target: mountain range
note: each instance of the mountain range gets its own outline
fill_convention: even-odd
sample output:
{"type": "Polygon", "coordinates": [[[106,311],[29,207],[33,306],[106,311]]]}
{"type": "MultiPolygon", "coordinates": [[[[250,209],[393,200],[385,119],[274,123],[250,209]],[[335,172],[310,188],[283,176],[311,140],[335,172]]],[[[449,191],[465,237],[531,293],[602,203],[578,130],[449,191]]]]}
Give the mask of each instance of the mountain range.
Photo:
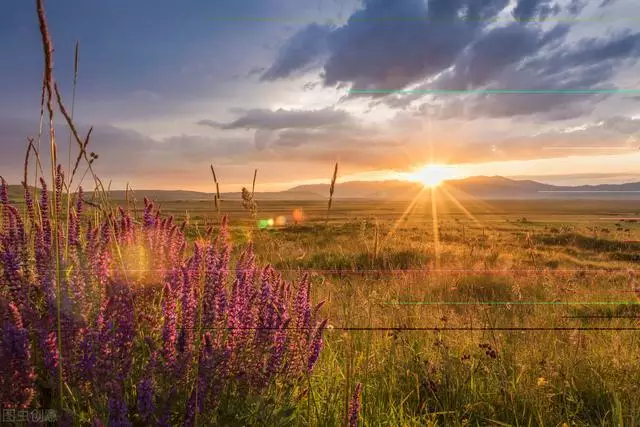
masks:
{"type": "MultiPolygon", "coordinates": [[[[640,182],[635,182],[619,184],[606,184],[571,186],[561,186],[542,183],[531,180],[516,180],[498,176],[478,176],[446,181],[440,186],[457,199],[473,198],[484,199],[575,199],[640,199],[640,182]]],[[[336,184],[334,198],[350,198],[404,200],[411,199],[424,187],[419,183],[400,181],[355,181],[336,184]]],[[[318,184],[297,186],[289,190],[298,192],[328,195],[329,184],[318,184]]]]}
{"type": "MultiPolygon", "coordinates": [[[[531,180],[516,180],[498,176],[478,176],[447,181],[440,186],[457,199],[473,198],[482,199],[619,199],[640,200],[640,181],[620,184],[606,184],[571,186],[560,186],[542,183],[531,180]]],[[[401,181],[350,181],[336,184],[333,199],[410,200],[424,188],[420,183],[401,181]]],[[[268,192],[256,192],[254,196],[255,200],[309,200],[327,200],[329,192],[329,184],[299,185],[284,191],[268,192]]],[[[145,197],[159,201],[179,201],[212,200],[213,193],[182,190],[135,190],[135,197],[139,200],[145,197]]],[[[9,198],[17,198],[22,196],[22,186],[9,186],[9,198]]],[[[241,196],[241,192],[226,192],[221,194],[222,200],[238,200],[241,196]]],[[[115,200],[124,200],[126,195],[124,190],[110,191],[111,198],[115,200]]],[[[431,191],[427,187],[426,194],[431,191]]]]}

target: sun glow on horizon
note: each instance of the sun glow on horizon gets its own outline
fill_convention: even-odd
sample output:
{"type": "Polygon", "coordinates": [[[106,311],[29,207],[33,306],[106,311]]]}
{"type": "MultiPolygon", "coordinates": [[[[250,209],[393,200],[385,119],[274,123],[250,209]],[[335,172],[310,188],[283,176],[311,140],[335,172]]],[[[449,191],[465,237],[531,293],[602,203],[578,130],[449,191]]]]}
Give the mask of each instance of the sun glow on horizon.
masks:
{"type": "Polygon", "coordinates": [[[456,168],[448,165],[428,164],[410,173],[403,174],[403,178],[407,180],[422,183],[424,187],[429,187],[433,188],[439,186],[445,181],[451,179],[459,178],[459,173],[456,168]]]}

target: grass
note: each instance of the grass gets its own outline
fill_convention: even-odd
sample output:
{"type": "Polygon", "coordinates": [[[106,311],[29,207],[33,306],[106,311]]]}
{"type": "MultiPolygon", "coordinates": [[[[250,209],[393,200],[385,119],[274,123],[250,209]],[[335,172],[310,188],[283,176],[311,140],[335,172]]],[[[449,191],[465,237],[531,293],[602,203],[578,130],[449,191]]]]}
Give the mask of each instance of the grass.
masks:
{"type": "MultiPolygon", "coordinates": [[[[231,215],[235,241],[253,241],[258,257],[293,277],[301,270],[311,270],[316,300],[327,300],[323,308],[331,326],[326,335],[326,344],[311,382],[313,406],[309,418],[295,418],[295,424],[338,425],[344,420],[345,404],[356,382],[363,383],[361,424],[368,425],[638,425],[640,418],[640,369],[637,364],[640,345],[637,331],[591,331],[587,328],[628,328],[637,326],[639,300],[631,290],[630,269],[636,268],[633,260],[619,254],[634,255],[635,246],[626,242],[628,235],[611,233],[606,237],[593,237],[589,227],[602,216],[600,205],[586,201],[564,202],[560,214],[555,201],[537,202],[525,225],[518,221],[529,202],[491,201],[492,212],[469,210],[479,223],[467,218],[453,206],[443,206],[439,218],[440,269],[436,269],[431,209],[419,205],[381,245],[375,257],[376,234],[387,237],[407,204],[333,200],[332,221],[325,226],[326,206],[318,202],[261,202],[261,219],[287,214],[299,206],[305,210],[306,222],[259,230],[251,227],[253,219],[238,206],[222,205],[231,215]],[[401,301],[512,302],[505,305],[401,305],[401,301]],[[514,328],[560,328],[564,330],[520,331],[500,330],[514,328]],[[460,327],[492,328],[496,330],[472,331],[447,330],[460,327]],[[387,328],[382,330],[342,331],[344,327],[387,328]],[[412,331],[405,328],[436,327],[440,331],[412,331]],[[519,304],[528,301],[560,304],[519,304]]],[[[207,212],[199,203],[170,202],[163,207],[170,211],[207,212]]],[[[621,212],[640,209],[636,202],[618,202],[611,208],[621,212]]],[[[632,237],[640,231],[638,225],[630,224],[632,237]]],[[[605,222],[602,227],[615,228],[605,222]]]]}
{"type": "MultiPolygon", "coordinates": [[[[345,405],[357,381],[363,385],[361,424],[366,425],[584,425],[637,425],[640,415],[640,370],[637,366],[640,344],[637,331],[588,331],[590,327],[635,328],[640,313],[629,270],[634,268],[635,244],[625,241],[640,233],[639,224],[629,224],[630,231],[594,237],[590,227],[602,214],[600,205],[584,201],[564,202],[560,213],[555,201],[537,202],[526,224],[518,221],[529,202],[491,201],[491,210],[469,208],[478,222],[465,217],[454,205],[442,206],[438,218],[440,268],[436,269],[433,219],[429,208],[418,203],[405,222],[396,225],[407,204],[333,200],[331,223],[325,225],[326,205],[321,202],[262,201],[259,219],[287,215],[297,208],[305,210],[305,222],[261,229],[254,227],[256,219],[237,202],[222,201],[220,211],[231,215],[231,236],[240,251],[251,240],[260,262],[273,264],[287,277],[296,277],[301,270],[311,271],[315,300],[327,300],[322,310],[330,322],[324,349],[310,383],[308,399],[300,400],[290,419],[292,424],[337,425],[344,421],[345,405]],[[513,305],[401,305],[400,301],[509,302],[513,305]],[[562,328],[570,330],[522,331],[499,330],[511,328],[562,328]],[[557,305],[518,305],[518,301],[562,302],[557,305]],[[385,330],[341,331],[343,327],[389,328],[385,330]],[[447,330],[468,326],[497,330],[471,331],[447,330]],[[411,331],[404,328],[437,327],[440,331],[411,331]],[[590,305],[585,303],[608,301],[612,304],[590,305]]],[[[211,202],[162,202],[163,210],[181,219],[189,212],[187,235],[196,238],[216,214],[211,202]]],[[[637,202],[612,202],[620,215],[639,209],[637,202]]],[[[601,226],[614,229],[613,220],[601,226]]]]}

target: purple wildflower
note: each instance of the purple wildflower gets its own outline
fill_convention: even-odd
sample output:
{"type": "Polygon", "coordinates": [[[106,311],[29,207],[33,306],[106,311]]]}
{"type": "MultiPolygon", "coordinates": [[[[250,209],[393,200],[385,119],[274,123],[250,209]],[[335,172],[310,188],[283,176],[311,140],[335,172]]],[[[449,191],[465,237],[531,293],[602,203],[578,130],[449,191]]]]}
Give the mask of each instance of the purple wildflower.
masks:
{"type": "Polygon", "coordinates": [[[183,276],[182,289],[182,327],[181,336],[183,336],[183,341],[180,346],[183,347],[183,351],[191,352],[193,344],[193,332],[195,327],[196,305],[196,293],[200,278],[200,270],[202,258],[202,249],[200,245],[196,244],[194,254],[187,266],[183,268],[182,272],[183,276]]]}
{"type": "Polygon", "coordinates": [[[18,308],[10,302],[9,307],[11,321],[3,321],[0,336],[0,390],[0,404],[4,407],[15,407],[24,408],[28,407],[34,395],[34,383],[36,376],[30,360],[29,338],[27,329],[25,329],[18,308]]]}
{"type": "Polygon", "coordinates": [[[349,427],[357,427],[358,423],[359,416],[360,410],[360,397],[362,388],[362,384],[358,383],[355,388],[350,404],[349,423],[349,427]]]}
{"type": "Polygon", "coordinates": [[[31,192],[27,186],[26,183],[23,183],[24,189],[25,187],[24,194],[25,204],[27,212],[27,214],[31,224],[35,224],[35,211],[32,197],[31,192]]]}
{"type": "Polygon", "coordinates": [[[145,197],[144,200],[144,212],[143,216],[144,220],[144,226],[146,230],[154,225],[154,219],[153,212],[154,206],[152,202],[150,201],[145,197]]]}
{"type": "Polygon", "coordinates": [[[164,291],[163,312],[164,322],[162,334],[163,340],[163,348],[162,350],[163,356],[167,364],[172,365],[175,363],[176,327],[177,326],[176,307],[175,300],[172,295],[172,285],[168,282],[165,286],[164,291]]]}
{"type": "Polygon", "coordinates": [[[64,174],[58,166],[53,181],[55,202],[52,206],[45,181],[41,179],[40,213],[38,217],[27,184],[24,189],[30,227],[25,227],[19,211],[9,203],[6,183],[0,179],[0,282],[7,285],[4,297],[11,316],[0,316],[0,404],[12,406],[28,405],[33,396],[42,394],[35,382],[35,372],[42,373],[42,383],[55,387],[62,366],[65,383],[82,395],[92,396],[97,404],[88,403],[89,411],[108,409],[108,425],[131,425],[128,378],[133,370],[138,371],[139,351],[142,339],[149,341],[144,347],[160,355],[162,363],[148,367],[136,385],[135,419],[145,424],[171,424],[176,402],[189,384],[195,385],[187,400],[187,425],[206,407],[215,410],[224,390],[258,393],[271,383],[280,381],[288,386],[304,372],[313,369],[322,347],[322,332],[327,322],[315,323],[320,304],[311,310],[309,277],[304,277],[295,291],[270,266],[258,271],[252,244],[245,250],[230,280],[231,256],[227,219],[223,217],[218,236],[213,243],[195,243],[192,257],[185,259],[187,244],[184,227],[177,225],[172,217],[163,218],[152,202],[145,200],[144,219],[139,223],[124,209],[101,220],[84,221],[81,189],[77,194],[75,207],[62,219],[64,174]],[[150,262],[133,284],[124,273],[130,269],[129,262],[135,262],[139,247],[150,262]],[[195,349],[197,304],[201,297],[202,301],[202,325],[216,331],[205,333],[198,354],[195,349]],[[162,316],[150,309],[159,286],[163,286],[162,316]],[[34,357],[29,336],[37,337],[38,357],[34,357]],[[56,258],[60,254],[61,283],[57,283],[56,258]],[[57,334],[58,303],[62,334],[57,334]],[[53,246],[54,236],[60,245],[59,249],[53,246]],[[197,363],[198,376],[192,376],[197,363]],[[57,344],[64,346],[60,355],[57,344]]]}
{"type": "Polygon", "coordinates": [[[55,208],[56,216],[59,220],[61,217],[62,208],[61,210],[62,203],[62,198],[64,183],[64,174],[62,170],[62,167],[59,163],[55,172],[55,188],[56,204],[55,208]]]}
{"type": "Polygon", "coordinates": [[[54,329],[53,316],[46,320],[45,327],[41,328],[40,340],[40,344],[43,355],[44,363],[45,367],[49,374],[51,384],[55,384],[58,378],[59,370],[58,371],[59,357],[57,342],[57,335],[54,329]]]}
{"type": "Polygon", "coordinates": [[[282,325],[281,329],[277,330],[274,335],[272,350],[270,358],[267,365],[267,370],[269,375],[273,376],[280,373],[286,349],[287,337],[287,328],[289,323],[287,319],[282,325]]]}
{"type": "Polygon", "coordinates": [[[103,324],[100,334],[101,356],[99,360],[99,374],[103,380],[112,380],[119,383],[128,375],[132,363],[133,353],[133,340],[135,336],[135,330],[133,304],[129,287],[118,283],[112,283],[108,289],[109,293],[107,303],[103,312],[103,324]]]}
{"type": "Polygon", "coordinates": [[[8,197],[8,185],[4,179],[4,178],[0,176],[0,202],[4,205],[8,205],[9,202],[8,197]]]}
{"type": "Polygon", "coordinates": [[[109,411],[108,425],[111,427],[128,427],[132,425],[128,418],[127,413],[128,411],[126,403],[121,396],[114,396],[109,399],[108,409],[109,411]]]}
{"type": "Polygon", "coordinates": [[[49,196],[47,186],[45,180],[42,178],[40,178],[41,188],[41,201],[40,199],[41,220],[43,236],[43,241],[44,245],[47,249],[51,250],[52,244],[51,225],[49,211],[49,196]]]}
{"type": "Polygon", "coordinates": [[[323,345],[323,340],[322,335],[327,323],[326,318],[317,328],[312,339],[310,347],[310,354],[307,367],[307,372],[311,372],[318,358],[323,345]]]}
{"type": "Polygon", "coordinates": [[[4,207],[3,217],[4,229],[0,234],[0,265],[2,265],[2,270],[5,284],[7,283],[13,299],[22,307],[25,303],[26,299],[26,288],[23,282],[24,271],[23,270],[23,263],[26,252],[26,240],[25,233],[21,218],[14,206],[9,205],[4,207]]]}
{"type": "Polygon", "coordinates": [[[138,413],[144,422],[149,422],[155,411],[155,405],[154,401],[155,393],[155,389],[152,378],[149,376],[145,376],[139,383],[137,387],[137,407],[138,413]]]}

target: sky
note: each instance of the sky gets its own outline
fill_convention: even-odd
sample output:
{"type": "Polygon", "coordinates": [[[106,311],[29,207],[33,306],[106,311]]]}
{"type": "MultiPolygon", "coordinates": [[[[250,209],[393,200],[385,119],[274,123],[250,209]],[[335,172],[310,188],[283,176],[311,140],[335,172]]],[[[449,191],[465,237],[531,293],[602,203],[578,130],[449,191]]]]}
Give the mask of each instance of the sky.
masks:
{"type": "MultiPolygon", "coordinates": [[[[95,171],[114,188],[177,189],[212,191],[209,165],[213,163],[223,191],[236,191],[251,184],[254,169],[258,169],[257,191],[281,190],[300,183],[327,182],[339,161],[341,179],[392,179],[429,163],[454,165],[457,176],[496,175],[569,185],[640,181],[640,17],[634,0],[205,0],[108,1],[52,0],[44,2],[54,46],[54,75],[68,107],[72,103],[74,44],[79,41],[79,67],[73,118],[83,135],[93,125],[89,149],[99,154],[95,171]]],[[[43,56],[34,1],[5,0],[0,20],[0,174],[10,182],[20,182],[27,137],[38,135],[43,56]]],[[[67,159],[68,131],[57,119],[58,143],[62,158],[67,159]]]]}

